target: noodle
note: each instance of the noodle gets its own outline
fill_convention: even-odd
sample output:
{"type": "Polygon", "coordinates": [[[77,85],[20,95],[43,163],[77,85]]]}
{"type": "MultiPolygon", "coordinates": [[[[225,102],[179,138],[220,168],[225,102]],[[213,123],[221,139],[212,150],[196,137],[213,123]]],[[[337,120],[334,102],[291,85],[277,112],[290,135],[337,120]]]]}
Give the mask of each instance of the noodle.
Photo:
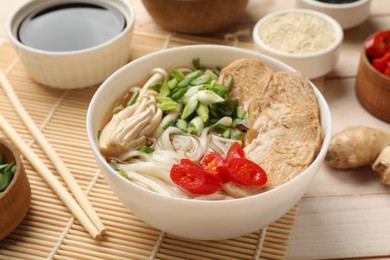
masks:
{"type": "Polygon", "coordinates": [[[127,173],[129,179],[132,180],[132,179],[142,183],[143,184],[149,189],[158,193],[165,195],[170,196],[169,192],[160,185],[159,185],[154,181],[153,181],[146,177],[141,174],[137,173],[133,171],[129,171],[125,172],[127,173]]]}
{"type": "MultiPolygon", "coordinates": [[[[235,140],[222,137],[211,133],[210,128],[206,127],[197,135],[193,135],[173,126],[165,127],[168,123],[177,120],[182,109],[172,110],[164,115],[163,111],[159,108],[156,98],[159,94],[155,91],[148,89],[149,86],[168,79],[169,75],[167,71],[161,68],[156,68],[151,71],[150,76],[142,88],[135,86],[131,87],[128,92],[133,95],[138,92],[139,96],[135,103],[129,106],[122,104],[114,108],[112,119],[103,129],[99,141],[99,148],[104,156],[112,160],[122,172],[127,174],[129,180],[143,188],[168,196],[206,200],[218,200],[231,199],[231,197],[220,191],[210,195],[193,195],[175,184],[170,177],[170,170],[173,164],[179,163],[182,158],[187,158],[193,161],[199,161],[208,152],[213,151],[224,155],[235,140]],[[136,150],[141,146],[148,144],[154,151],[150,154],[136,150]]],[[[193,68],[186,67],[174,68],[184,74],[194,72],[193,68]]],[[[195,94],[201,86],[195,86],[183,99],[189,99],[192,90],[195,94]]]]}

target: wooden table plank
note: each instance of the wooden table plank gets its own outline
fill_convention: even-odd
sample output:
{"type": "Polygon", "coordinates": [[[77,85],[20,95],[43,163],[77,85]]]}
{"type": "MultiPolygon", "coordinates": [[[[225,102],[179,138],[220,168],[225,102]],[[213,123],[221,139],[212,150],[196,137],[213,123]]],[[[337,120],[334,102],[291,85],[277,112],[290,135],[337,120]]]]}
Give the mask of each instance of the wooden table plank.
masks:
{"type": "Polygon", "coordinates": [[[340,258],[381,256],[388,255],[390,251],[390,203],[389,194],[384,195],[323,197],[314,199],[303,199],[299,206],[299,217],[297,218],[292,238],[289,245],[288,259],[317,259],[340,258]]]}

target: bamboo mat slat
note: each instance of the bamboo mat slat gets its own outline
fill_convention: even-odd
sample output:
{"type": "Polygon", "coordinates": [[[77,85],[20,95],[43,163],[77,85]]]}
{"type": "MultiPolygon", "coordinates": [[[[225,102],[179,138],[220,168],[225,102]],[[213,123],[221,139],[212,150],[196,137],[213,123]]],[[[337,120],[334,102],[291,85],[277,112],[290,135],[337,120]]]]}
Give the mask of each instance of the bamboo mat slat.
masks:
{"type": "MultiPolygon", "coordinates": [[[[102,241],[93,240],[33,168],[24,160],[26,170],[32,191],[32,202],[28,213],[19,226],[7,237],[0,242],[0,259],[159,259],[163,260],[186,259],[224,259],[284,259],[298,207],[295,207],[277,221],[266,228],[239,238],[220,241],[197,241],[182,239],[159,231],[140,220],[124,207],[107,185],[98,169],[88,144],[85,126],[85,118],[89,102],[98,86],[76,90],[61,90],[48,88],[35,83],[30,78],[10,43],[4,41],[0,46],[0,67],[5,73],[12,86],[31,117],[67,165],[82,189],[87,193],[90,200],[108,230],[102,241]]],[[[212,44],[231,45],[248,49],[255,49],[251,43],[219,39],[172,34],[167,32],[135,29],[131,46],[131,60],[161,49],[193,44],[212,44]]],[[[0,112],[13,126],[24,140],[56,175],[53,166],[18,117],[2,89],[0,89],[0,112]]],[[[5,137],[1,131],[0,137],[5,137]]],[[[62,185],[62,179],[57,176],[62,185]]]]}

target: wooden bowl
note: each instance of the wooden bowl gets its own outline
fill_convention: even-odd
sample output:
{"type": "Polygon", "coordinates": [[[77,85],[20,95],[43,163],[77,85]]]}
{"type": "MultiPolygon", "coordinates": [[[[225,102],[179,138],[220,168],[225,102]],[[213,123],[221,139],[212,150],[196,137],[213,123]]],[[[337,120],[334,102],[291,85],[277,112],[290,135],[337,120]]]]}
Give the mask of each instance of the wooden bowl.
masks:
{"type": "Polygon", "coordinates": [[[12,232],[23,219],[28,211],[31,198],[31,190],[18,150],[8,142],[0,138],[0,153],[4,156],[6,163],[14,161],[16,162],[16,171],[11,182],[1,195],[0,200],[0,240],[2,239],[12,232]]]}
{"type": "Polygon", "coordinates": [[[356,82],[356,91],[357,97],[360,102],[365,109],[375,116],[385,121],[390,123],[390,77],[388,77],[376,70],[371,64],[368,59],[364,49],[363,49],[361,53],[360,60],[356,82]]]}
{"type": "Polygon", "coordinates": [[[146,9],[157,24],[169,30],[182,33],[197,34],[202,34],[214,32],[224,28],[232,24],[240,18],[243,14],[249,0],[142,0],[143,3],[146,9]]]}

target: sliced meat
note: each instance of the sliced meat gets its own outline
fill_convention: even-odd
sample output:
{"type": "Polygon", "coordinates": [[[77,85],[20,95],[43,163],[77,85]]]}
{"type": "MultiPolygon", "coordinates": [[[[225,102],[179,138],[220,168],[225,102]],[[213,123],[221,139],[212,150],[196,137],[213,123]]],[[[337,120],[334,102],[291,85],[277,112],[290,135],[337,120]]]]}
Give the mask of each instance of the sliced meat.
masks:
{"type": "Polygon", "coordinates": [[[247,187],[230,183],[224,186],[224,190],[233,197],[242,197],[255,194],[278,186],[287,182],[299,174],[309,166],[318,154],[322,141],[322,134],[320,122],[320,117],[317,99],[311,86],[304,76],[300,73],[283,71],[273,72],[261,65],[256,65],[256,68],[261,68],[260,73],[251,66],[259,63],[252,60],[241,60],[234,66],[238,66],[242,69],[237,78],[232,72],[234,78],[234,84],[229,95],[242,99],[241,104],[246,104],[250,117],[250,128],[244,139],[245,150],[247,158],[259,164],[268,174],[268,182],[265,187],[247,187]]]}
{"type": "Polygon", "coordinates": [[[266,86],[272,75],[272,70],[259,60],[255,59],[241,59],[233,62],[226,67],[222,69],[219,79],[219,83],[223,83],[231,74],[234,79],[229,93],[230,97],[238,98],[240,106],[247,110],[251,100],[253,93],[259,93],[262,87],[266,86]]]}

